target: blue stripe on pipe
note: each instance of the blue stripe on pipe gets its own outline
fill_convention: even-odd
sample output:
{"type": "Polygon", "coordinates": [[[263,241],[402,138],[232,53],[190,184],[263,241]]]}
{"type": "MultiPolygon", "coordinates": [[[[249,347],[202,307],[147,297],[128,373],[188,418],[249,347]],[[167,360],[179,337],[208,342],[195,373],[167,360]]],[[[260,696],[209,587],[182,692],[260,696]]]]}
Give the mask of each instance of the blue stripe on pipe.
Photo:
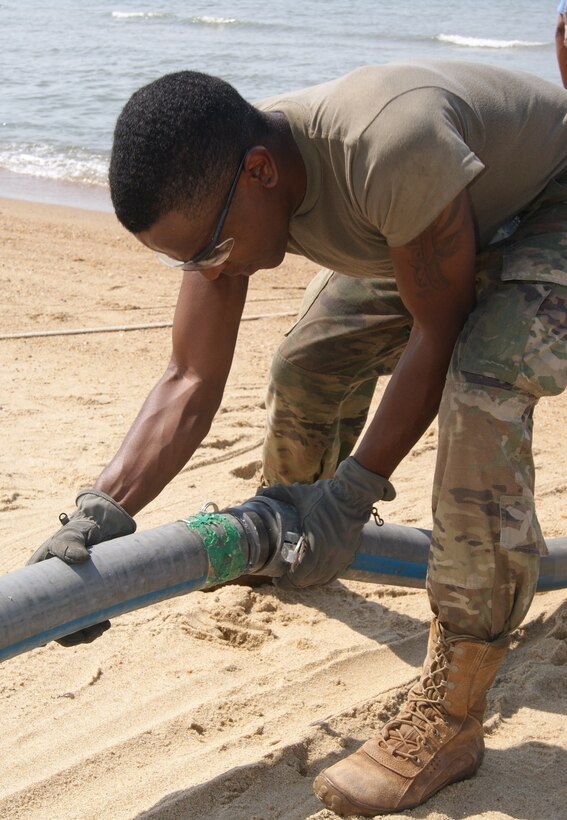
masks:
{"type": "Polygon", "coordinates": [[[537,592],[554,590],[566,588],[567,586],[567,577],[541,576],[538,579],[537,588],[537,592]]]}
{"type": "MultiPolygon", "coordinates": [[[[425,581],[427,570],[427,564],[419,562],[409,562],[368,554],[357,553],[354,562],[350,565],[349,569],[378,575],[399,576],[406,578],[412,578],[425,581]]],[[[567,576],[540,575],[537,584],[537,592],[549,591],[567,588],[567,576]]]]}
{"type": "Polygon", "coordinates": [[[410,562],[384,557],[361,553],[357,553],[354,562],[350,565],[349,569],[372,573],[373,574],[382,574],[396,576],[426,580],[427,563],[422,563],[410,562]]]}
{"type": "Polygon", "coordinates": [[[0,661],[8,659],[57,639],[78,631],[83,628],[109,619],[133,610],[141,608],[166,599],[203,588],[208,576],[204,575],[200,578],[192,580],[158,590],[139,596],[68,622],[62,625],[35,635],[25,640],[0,649],[0,661]]]}

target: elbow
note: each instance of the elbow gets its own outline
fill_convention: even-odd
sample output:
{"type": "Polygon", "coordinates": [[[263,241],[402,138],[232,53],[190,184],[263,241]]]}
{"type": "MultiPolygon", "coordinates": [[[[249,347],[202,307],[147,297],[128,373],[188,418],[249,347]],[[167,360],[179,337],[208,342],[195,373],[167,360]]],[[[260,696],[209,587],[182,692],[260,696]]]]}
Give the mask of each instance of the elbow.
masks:
{"type": "Polygon", "coordinates": [[[434,326],[415,323],[409,335],[413,345],[427,351],[428,355],[441,361],[448,361],[461,332],[466,322],[468,314],[453,316],[447,321],[434,326]]]}
{"type": "Polygon", "coordinates": [[[208,374],[204,375],[188,368],[172,360],[169,364],[161,380],[171,397],[178,397],[203,419],[208,418],[208,427],[219,408],[223,397],[226,380],[212,377],[208,374]]]}
{"type": "Polygon", "coordinates": [[[427,344],[442,347],[453,346],[465,326],[470,315],[474,311],[476,304],[476,298],[474,292],[469,299],[464,300],[459,304],[455,304],[450,312],[445,313],[441,316],[436,316],[434,322],[428,317],[415,318],[412,328],[411,335],[427,344]]]}

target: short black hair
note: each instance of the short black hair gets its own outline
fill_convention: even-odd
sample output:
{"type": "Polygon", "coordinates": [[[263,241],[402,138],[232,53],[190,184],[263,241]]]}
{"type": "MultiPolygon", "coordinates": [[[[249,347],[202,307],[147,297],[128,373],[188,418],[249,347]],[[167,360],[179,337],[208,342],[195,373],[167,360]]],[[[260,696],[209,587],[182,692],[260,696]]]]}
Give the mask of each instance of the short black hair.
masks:
{"type": "Polygon", "coordinates": [[[222,196],[245,151],[266,136],[269,129],[267,117],[245,100],[230,84],[219,78],[195,71],[182,71],[163,76],[136,91],[125,105],[116,123],[109,169],[109,179],[111,198],[118,219],[129,231],[136,233],[147,230],[163,215],[173,209],[186,213],[198,213],[200,205],[222,196]]]}

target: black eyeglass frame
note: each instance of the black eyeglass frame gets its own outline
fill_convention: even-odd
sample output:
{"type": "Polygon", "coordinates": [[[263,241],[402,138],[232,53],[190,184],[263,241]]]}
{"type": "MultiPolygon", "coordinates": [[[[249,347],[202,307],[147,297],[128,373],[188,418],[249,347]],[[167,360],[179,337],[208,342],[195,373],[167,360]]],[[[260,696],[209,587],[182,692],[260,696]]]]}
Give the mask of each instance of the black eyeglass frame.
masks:
{"type": "Polygon", "coordinates": [[[248,151],[243,155],[233,179],[224,205],[218,221],[211,238],[205,247],[191,259],[183,262],[175,260],[162,253],[157,253],[158,258],[166,265],[186,271],[196,271],[220,265],[227,259],[231,252],[235,242],[233,237],[228,238],[221,243],[217,244],[230,209],[248,151]]]}

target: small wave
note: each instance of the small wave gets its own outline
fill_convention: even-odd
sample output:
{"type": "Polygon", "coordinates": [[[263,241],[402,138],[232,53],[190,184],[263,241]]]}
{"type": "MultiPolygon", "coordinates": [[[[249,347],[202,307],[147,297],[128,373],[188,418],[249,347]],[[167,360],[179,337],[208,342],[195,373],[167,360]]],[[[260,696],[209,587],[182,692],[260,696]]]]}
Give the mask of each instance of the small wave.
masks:
{"type": "Polygon", "coordinates": [[[43,179],[62,181],[70,181],[85,184],[101,186],[106,185],[108,166],[108,160],[106,156],[89,152],[80,148],[58,148],[45,144],[19,144],[13,143],[0,146],[0,167],[15,173],[43,179]]]}
{"type": "Polygon", "coordinates": [[[131,12],[113,11],[111,15],[113,19],[121,20],[130,19],[145,19],[169,17],[172,15],[167,12],[131,12]]]}
{"type": "Polygon", "coordinates": [[[195,24],[210,25],[220,26],[221,25],[233,25],[238,23],[238,20],[235,18],[207,16],[203,16],[191,17],[191,22],[195,24]]]}
{"type": "Polygon", "coordinates": [[[205,15],[201,16],[185,17],[177,17],[177,22],[181,25],[214,28],[218,28],[229,27],[254,31],[277,31],[279,35],[300,31],[300,27],[292,22],[287,23],[227,17],[216,17],[205,15]]]}
{"type": "Polygon", "coordinates": [[[479,48],[492,48],[496,49],[526,47],[540,47],[547,44],[542,42],[515,40],[500,40],[485,38],[466,37],[455,35],[440,34],[434,39],[447,43],[464,47],[479,48]]]}

